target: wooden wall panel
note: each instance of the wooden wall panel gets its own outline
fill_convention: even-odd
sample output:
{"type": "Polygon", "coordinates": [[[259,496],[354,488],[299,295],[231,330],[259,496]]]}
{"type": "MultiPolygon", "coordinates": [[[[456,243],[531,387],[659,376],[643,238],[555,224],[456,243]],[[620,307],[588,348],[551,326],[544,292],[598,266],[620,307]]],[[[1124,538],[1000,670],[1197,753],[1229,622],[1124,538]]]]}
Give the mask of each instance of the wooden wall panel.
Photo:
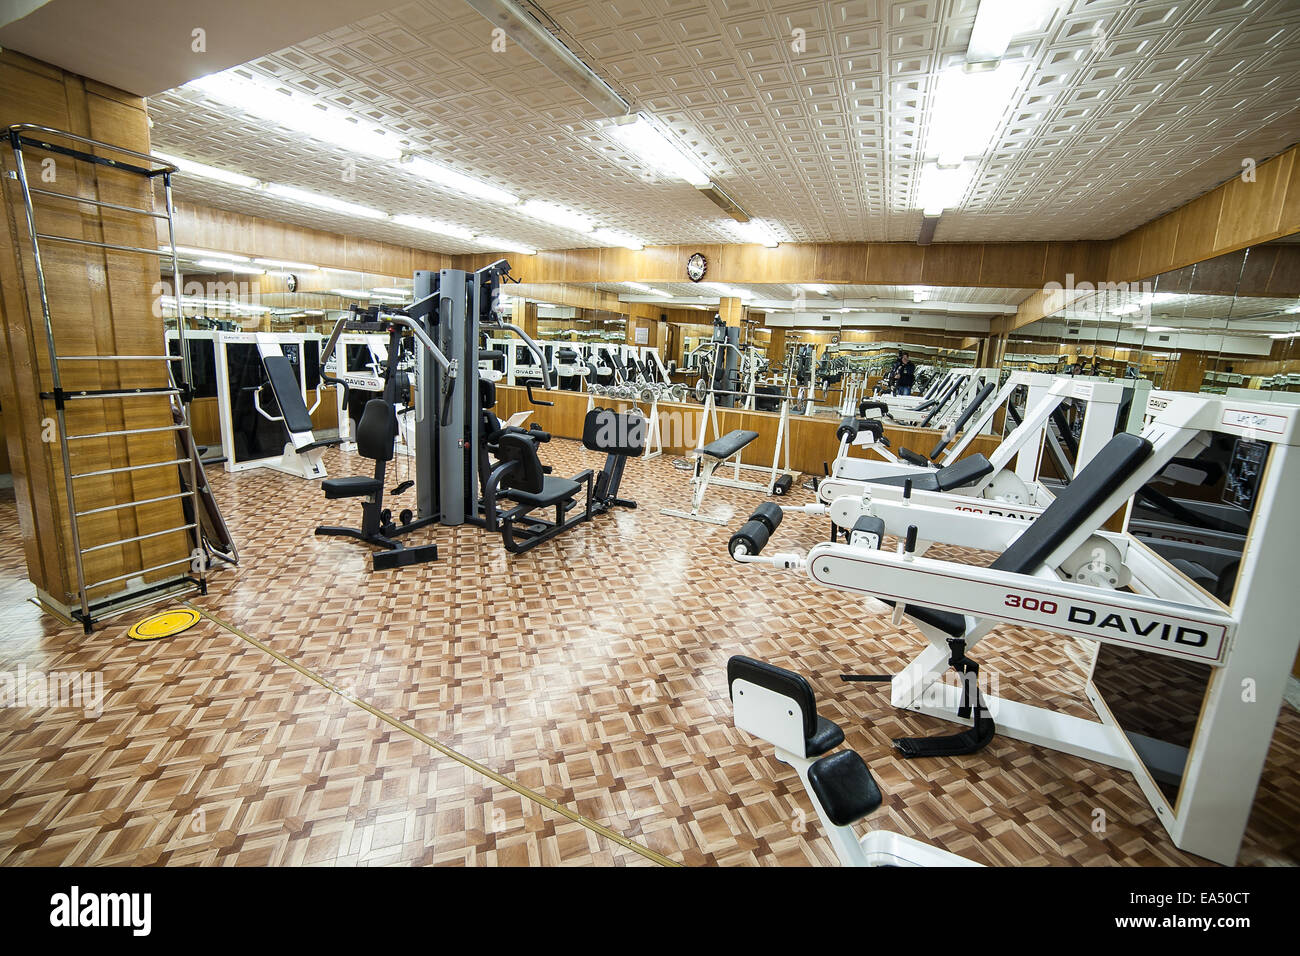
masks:
{"type": "MultiPolygon", "coordinates": [[[[6,230],[0,250],[0,277],[3,281],[4,356],[0,368],[0,398],[7,412],[7,438],[30,577],[39,590],[59,605],[69,605],[75,588],[74,556],[59,444],[48,440],[54,407],[38,395],[50,389],[52,380],[26,226],[20,222],[16,237],[6,230]]],[[[159,355],[165,351],[162,322],[153,316],[153,290],[158,274],[157,258],[45,241],[42,252],[57,347],[61,355],[132,354],[159,355]]],[[[0,125],[33,122],[146,152],[150,144],[144,102],[6,51],[0,54],[0,125]]],[[[139,177],[57,156],[52,167],[41,163],[50,153],[28,153],[27,172],[34,184],[66,194],[148,208],[153,202],[150,186],[139,177]]],[[[40,231],[129,246],[150,247],[157,232],[153,220],[69,202],[40,198],[34,205],[40,231]]],[[[166,398],[150,397],[123,401],[72,401],[67,406],[67,428],[70,435],[170,425],[172,419],[166,398]]],[[[72,470],[77,473],[138,466],[176,458],[172,433],[72,441],[72,470]]],[[[77,481],[78,501],[81,508],[173,494],[180,489],[176,468],[162,467],[100,476],[77,481]]],[[[86,577],[91,582],[189,556],[189,536],[180,532],[164,537],[104,548],[85,556],[86,577]]],[[[173,501],[92,516],[80,524],[83,549],[182,524],[180,503],[173,501]]],[[[145,386],[165,384],[163,363],[71,362],[59,365],[65,388],[110,388],[125,384],[145,386]]],[[[5,179],[6,201],[21,204],[14,180],[5,179]]],[[[97,590],[92,597],[104,597],[123,588],[119,581],[97,590]]],[[[148,581],[176,573],[176,568],[144,575],[148,581]]]]}

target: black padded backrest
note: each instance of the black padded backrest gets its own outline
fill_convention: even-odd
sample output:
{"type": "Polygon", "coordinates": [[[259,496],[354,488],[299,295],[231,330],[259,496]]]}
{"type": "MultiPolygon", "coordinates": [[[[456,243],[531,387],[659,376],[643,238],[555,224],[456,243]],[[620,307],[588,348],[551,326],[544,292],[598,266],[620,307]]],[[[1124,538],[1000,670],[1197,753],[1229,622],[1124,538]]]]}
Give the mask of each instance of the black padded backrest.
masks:
{"type": "MultiPolygon", "coordinates": [[[[933,406],[924,420],[920,423],[920,427],[928,427],[930,422],[940,410],[944,408],[962,385],[962,379],[955,379],[947,390],[943,393],[942,397],[933,402],[933,406]]],[[[918,406],[917,411],[925,405],[930,403],[924,403],[922,406],[918,406]]]]}
{"type": "Polygon", "coordinates": [[[993,472],[993,466],[983,454],[974,453],[949,466],[938,469],[935,473],[936,491],[946,491],[971,485],[993,472]]]}
{"type": "Polygon", "coordinates": [[[546,479],[533,441],[524,434],[508,433],[500,436],[498,443],[497,458],[501,463],[516,462],[517,466],[505,475],[501,482],[501,488],[517,490],[529,494],[541,494],[546,479]]]}
{"type": "Polygon", "coordinates": [[[310,432],[312,428],[310,417],[301,393],[298,377],[291,362],[284,355],[270,355],[263,358],[263,364],[286,426],[293,433],[310,432]]]}
{"type": "Polygon", "coordinates": [[[610,409],[595,408],[588,412],[584,420],[582,443],[589,450],[619,455],[637,455],[644,450],[646,441],[647,419],[639,413],[631,412],[619,414],[610,409]]]}
{"type": "Polygon", "coordinates": [[[970,419],[984,403],[996,388],[996,383],[986,383],[969,405],[964,409],[960,417],[950,427],[945,429],[942,437],[930,454],[931,459],[937,458],[947,446],[953,437],[964,428],[970,419]]]}
{"type": "Polygon", "coordinates": [[[801,712],[805,739],[813,737],[817,730],[817,720],[815,696],[810,685],[801,675],[758,660],[739,655],[729,658],[727,669],[729,693],[735,680],[742,679],[791,699],[801,712]]]}
{"type": "Polygon", "coordinates": [[[365,457],[377,461],[389,461],[393,459],[397,425],[396,415],[392,406],[382,398],[376,398],[367,402],[356,429],[356,440],[358,452],[365,457]]]}
{"type": "Polygon", "coordinates": [[[1036,570],[1065,539],[1096,512],[1101,506],[1152,454],[1153,446],[1145,438],[1129,433],[1122,433],[1113,437],[1048,507],[1003,553],[990,567],[997,570],[1028,574],[1036,570]]]}
{"type": "Polygon", "coordinates": [[[479,378],[480,402],[481,409],[490,409],[494,407],[496,403],[496,384],[489,379],[479,378]]]}

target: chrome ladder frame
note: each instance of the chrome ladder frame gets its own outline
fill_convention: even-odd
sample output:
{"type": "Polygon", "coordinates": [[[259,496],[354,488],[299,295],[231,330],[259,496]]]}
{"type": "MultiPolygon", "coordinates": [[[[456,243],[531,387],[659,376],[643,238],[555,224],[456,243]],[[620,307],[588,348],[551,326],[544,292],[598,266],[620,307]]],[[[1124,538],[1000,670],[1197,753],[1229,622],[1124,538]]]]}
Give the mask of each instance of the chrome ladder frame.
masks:
{"type": "MultiPolygon", "coordinates": [[[[183,288],[176,247],[171,176],[178,168],[143,153],[35,124],[16,124],[4,130],[14,158],[15,170],[6,170],[7,178],[19,183],[49,356],[52,390],[39,393],[42,400],[54,403],[77,579],[78,610],[72,612],[88,634],[102,617],[194,589],[206,595],[208,556],[202,533],[202,503],[196,466],[192,457],[170,460],[74,474],[70,442],[89,439],[119,437],[168,431],[192,438],[190,413],[192,371],[186,344],[182,304],[183,288]],[[77,244],[117,252],[171,259],[179,355],[61,355],[57,352],[41,252],[41,241],[77,244]],[[166,211],[134,207],[30,186],[24,162],[24,149],[54,154],[147,178],[153,196],[153,181],[161,177],[166,211]],[[169,249],[150,249],[45,233],[37,230],[32,195],[167,220],[169,249]],[[68,435],[64,413],[68,400],[125,401],[142,396],[165,396],[181,410],[181,423],[158,427],[114,430],[77,435],[68,435]],[[111,474],[189,465],[188,491],[79,511],[76,503],[75,480],[111,474]],[[90,515],[190,497],[192,521],[182,525],[82,548],[79,519],[90,515]],[[85,554],[179,532],[192,535],[189,557],[88,583],[83,558],[85,554]],[[60,362],[160,361],[167,364],[169,386],[66,391],[63,387],[60,362]],[[180,574],[92,602],[88,591],[180,565],[187,566],[180,574]],[[124,157],[113,158],[50,140],[62,140],[124,157]],[[181,383],[177,386],[173,363],[181,363],[181,383]]],[[[31,310],[26,271],[19,262],[18,275],[26,309],[31,310]]],[[[60,531],[59,547],[62,552],[65,543],[60,531]]],[[[15,255],[21,246],[15,233],[15,255]]]]}

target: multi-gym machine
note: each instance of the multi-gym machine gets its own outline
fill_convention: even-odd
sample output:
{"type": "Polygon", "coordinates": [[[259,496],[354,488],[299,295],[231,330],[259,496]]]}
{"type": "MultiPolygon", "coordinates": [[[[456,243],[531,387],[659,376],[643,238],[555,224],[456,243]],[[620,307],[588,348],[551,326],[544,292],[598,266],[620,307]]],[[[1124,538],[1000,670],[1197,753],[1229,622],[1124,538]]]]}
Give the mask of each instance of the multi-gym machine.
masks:
{"type": "Polygon", "coordinates": [[[537,446],[551,439],[542,429],[500,424],[490,412],[495,402],[495,376],[481,373],[480,362],[493,359],[497,350],[483,348],[494,333],[512,332],[528,348],[541,378],[523,382],[532,404],[551,404],[533,397],[533,386],[555,387],[555,370],[542,348],[520,328],[504,320],[500,310],[500,285],[509,275],[509,263],[501,260],[471,274],[462,270],[418,271],[414,277],[415,302],[402,310],[354,309],[336,324],[321,356],[327,363],[343,333],[389,335],[383,396],[368,402],[357,429],[358,451],[377,462],[375,476],[327,481],[323,486],[328,498],[363,497],[363,528],[321,527],[317,534],[351,536],[386,549],[375,556],[375,568],[398,566],[436,558],[435,545],[406,549],[395,539],[411,531],[435,524],[450,526],[473,524],[501,534],[508,551],[523,551],[612,506],[633,504],[617,496],[624,457],[640,452],[644,434],[643,419],[596,409],[587,419],[583,442],[589,449],[606,452],[606,465],[598,474],[588,470],[570,480],[554,476],[538,461],[537,446]],[[391,460],[396,433],[395,409],[401,389],[409,388],[414,423],[416,509],[403,510],[397,523],[383,506],[384,461],[391,460]],[[400,372],[398,361],[405,336],[412,336],[416,356],[411,375],[400,372]],[[554,508],[554,521],[533,513],[554,508]],[[578,502],[585,485],[585,503],[578,502]]]}

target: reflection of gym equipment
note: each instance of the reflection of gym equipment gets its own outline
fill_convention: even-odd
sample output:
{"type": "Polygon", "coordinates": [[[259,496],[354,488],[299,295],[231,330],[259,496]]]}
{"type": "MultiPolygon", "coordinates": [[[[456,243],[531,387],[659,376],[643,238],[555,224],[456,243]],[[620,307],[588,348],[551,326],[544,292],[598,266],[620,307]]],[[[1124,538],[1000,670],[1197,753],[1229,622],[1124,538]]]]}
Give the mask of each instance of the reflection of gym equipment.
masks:
{"type": "Polygon", "coordinates": [[[974,862],[900,834],[882,830],[870,830],[859,839],[852,826],[872,813],[883,803],[881,793],[863,758],[852,748],[831,752],[845,741],[842,728],[817,714],[813,689],[801,675],[738,654],[728,661],[727,676],[736,727],[774,745],[776,759],[794,768],[843,866],[978,866],[974,862]]]}
{"type": "Polygon", "coordinates": [[[1129,770],[1179,848],[1231,865],[1236,858],[1300,635],[1290,620],[1300,513],[1289,501],[1300,477],[1294,446],[1300,443],[1300,409],[1166,392],[1148,398],[1149,423],[1140,437],[1123,431],[1110,439],[1041,514],[1031,520],[957,511],[935,504],[942,496],[921,492],[895,500],[840,498],[830,505],[788,509],[827,516],[850,531],[850,540],[820,543],[808,553],[761,554],[776,522],[757,512],[732,538],[730,549],[739,561],[804,572],[824,585],[872,596],[893,606],[896,622],[906,616],[931,645],[891,681],[893,705],[966,725],[959,736],[900,741],[904,756],[971,751],[984,742],[983,718],[1007,736],[1129,770]],[[1145,486],[1178,459],[1196,459],[1218,433],[1234,439],[1232,497],[1252,515],[1235,578],[1221,600],[1209,595],[1159,555],[1154,542],[1102,528],[1145,486]],[[1087,691],[1099,719],[1089,720],[981,693],[968,653],[1002,622],[1096,645],[1087,691]],[[988,568],[924,557],[934,541],[1000,555],[988,568]],[[939,680],[951,664],[963,678],[957,687],[939,680]],[[881,548],[886,534],[904,542],[898,552],[881,548]]]}
{"type": "MultiPolygon", "coordinates": [[[[388,336],[380,333],[345,333],[340,335],[326,368],[329,379],[347,387],[336,387],[340,445],[346,450],[353,450],[355,428],[369,400],[380,395],[384,390],[386,368],[388,361],[388,336]]],[[[409,456],[414,454],[414,424],[410,405],[402,399],[406,389],[399,389],[397,397],[398,434],[397,453],[409,456]]],[[[398,366],[399,372],[409,372],[409,353],[403,353],[398,366]]]]}
{"type": "Polygon", "coordinates": [[[760,436],[756,431],[736,429],[721,434],[715,400],[718,390],[710,390],[701,411],[699,437],[692,452],[691,505],[689,511],[674,509],[661,509],[662,514],[721,525],[726,523],[727,518],[702,515],[700,510],[710,484],[783,496],[789,491],[798,473],[790,467],[790,407],[795,398],[781,396],[781,408],[770,467],[742,463],[743,450],[760,436]],[[741,469],[766,473],[766,481],[760,482],[741,479],[741,469]],[[731,478],[715,476],[715,472],[729,462],[732,468],[731,478]],[[717,436],[712,442],[707,441],[710,431],[717,436]]]}
{"type": "Polygon", "coordinates": [[[324,448],[338,443],[337,439],[316,440],[310,416],[320,404],[318,338],[297,333],[215,332],[218,407],[226,471],[234,472],[264,467],[309,479],[323,478],[326,473],[321,459],[324,448]],[[310,409],[306,404],[306,391],[316,390],[316,399],[310,409]]]}

